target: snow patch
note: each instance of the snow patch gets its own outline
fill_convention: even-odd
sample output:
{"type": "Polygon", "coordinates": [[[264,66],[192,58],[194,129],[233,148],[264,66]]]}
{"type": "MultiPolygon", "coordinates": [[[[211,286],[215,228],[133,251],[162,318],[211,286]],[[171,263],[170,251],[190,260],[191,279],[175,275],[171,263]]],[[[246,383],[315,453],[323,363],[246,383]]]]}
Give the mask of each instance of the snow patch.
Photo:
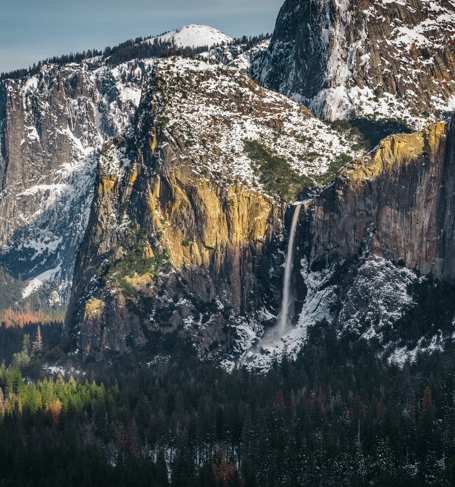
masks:
{"type": "Polygon", "coordinates": [[[228,44],[232,42],[233,38],[212,27],[204,25],[191,24],[174,31],[152,38],[151,43],[156,39],[163,42],[174,42],[177,47],[184,48],[212,47],[216,45],[228,44]]]}
{"type": "Polygon", "coordinates": [[[60,273],[61,269],[60,265],[48,270],[42,273],[28,282],[22,292],[22,298],[25,299],[29,297],[34,294],[47,283],[51,281],[60,273]]]}
{"type": "Polygon", "coordinates": [[[442,332],[439,332],[428,340],[424,336],[419,340],[417,345],[412,350],[405,346],[405,347],[396,348],[390,355],[388,359],[389,364],[398,366],[402,368],[407,363],[414,364],[419,354],[428,354],[430,355],[437,352],[443,352],[445,348],[445,341],[442,332]]]}

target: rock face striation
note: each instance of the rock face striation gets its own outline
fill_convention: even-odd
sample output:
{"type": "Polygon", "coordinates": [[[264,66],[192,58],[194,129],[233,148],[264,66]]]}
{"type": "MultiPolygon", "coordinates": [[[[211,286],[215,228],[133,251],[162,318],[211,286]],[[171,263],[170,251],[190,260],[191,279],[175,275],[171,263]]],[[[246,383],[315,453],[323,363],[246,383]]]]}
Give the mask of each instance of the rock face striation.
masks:
{"type": "Polygon", "coordinates": [[[450,0],[433,1],[423,0],[286,0],[280,12],[269,50],[263,61],[260,79],[268,87],[301,100],[312,108],[316,113],[329,120],[369,117],[388,119],[393,118],[404,119],[413,126],[421,126],[428,117],[437,117],[454,106],[455,84],[453,73],[455,69],[455,4],[450,0]]]}

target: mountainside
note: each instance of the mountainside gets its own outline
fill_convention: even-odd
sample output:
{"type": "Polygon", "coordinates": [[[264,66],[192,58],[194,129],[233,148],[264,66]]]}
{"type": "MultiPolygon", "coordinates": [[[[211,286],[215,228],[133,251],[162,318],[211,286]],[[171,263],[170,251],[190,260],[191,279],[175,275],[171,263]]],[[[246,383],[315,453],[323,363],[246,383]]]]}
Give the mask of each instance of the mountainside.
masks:
{"type": "Polygon", "coordinates": [[[11,276],[20,281],[17,295],[11,297],[9,304],[31,297],[39,291],[45,291],[35,304],[42,306],[63,304],[67,301],[71,284],[75,255],[85,230],[92,198],[97,156],[104,140],[125,133],[139,101],[143,66],[133,62],[116,68],[100,67],[85,63],[59,66],[44,66],[39,73],[27,79],[3,81],[0,87],[0,144],[1,148],[0,173],[1,192],[0,203],[1,226],[0,231],[0,263],[11,276]]]}
{"type": "Polygon", "coordinates": [[[268,369],[274,360],[298,353],[306,340],[309,327],[323,323],[335,327],[340,336],[348,334],[378,343],[378,353],[400,363],[422,351],[442,350],[446,340],[452,340],[455,307],[451,304],[453,273],[452,251],[453,229],[453,130],[441,121],[420,132],[389,136],[369,155],[355,152],[359,141],[349,141],[290,100],[263,89],[235,69],[198,61],[174,59],[156,62],[138,111],[139,121],[133,137],[105,146],[99,165],[98,186],[88,232],[77,266],[76,283],[66,327],[72,350],[81,350],[83,358],[99,360],[144,351],[145,355],[170,352],[177,342],[191,345],[201,359],[214,359],[228,368],[240,363],[247,367],[268,369]],[[305,194],[305,188],[328,184],[345,165],[339,176],[320,193],[306,196],[296,229],[297,237],[288,314],[290,322],[281,330],[277,325],[281,303],[285,246],[282,241],[282,221],[291,221],[294,206],[285,214],[284,204],[305,194]],[[439,314],[428,310],[428,298],[441,303],[445,310],[439,314]]]}
{"type": "MultiPolygon", "coordinates": [[[[2,223],[0,230],[0,273],[5,276],[0,287],[0,310],[12,307],[31,306],[33,310],[64,309],[69,300],[75,257],[87,225],[94,188],[97,162],[101,148],[106,141],[124,135],[130,127],[140,100],[143,81],[151,67],[154,58],[180,52],[190,56],[205,52],[203,48],[226,49],[233,39],[208,26],[190,25],[173,32],[107,49],[103,55],[94,57],[72,56],[79,62],[71,62],[55,59],[53,63],[43,63],[28,72],[13,73],[0,81],[0,216],[2,223]],[[121,61],[145,54],[145,60],[121,61]],[[193,55],[192,46],[198,48],[193,55]],[[144,51],[144,44],[151,46],[144,51]]],[[[233,42],[233,54],[227,64],[252,46],[233,42]]]]}
{"type": "MultiPolygon", "coordinates": [[[[211,27],[193,24],[159,35],[130,39],[117,46],[54,57],[0,77],[0,484],[5,486],[126,487],[455,487],[455,0],[284,0],[274,33],[232,38],[211,27]]],[[[84,5],[60,8],[71,15],[84,5]]],[[[131,1],[133,18],[144,13],[131,1]]],[[[39,12],[52,15],[51,6],[44,3],[39,12]]],[[[35,20],[25,11],[21,24],[35,20]]],[[[163,6],[156,6],[153,15],[161,15],[163,6]]]]}
{"type": "Polygon", "coordinates": [[[273,317],[272,311],[278,306],[280,277],[275,268],[284,208],[282,200],[295,198],[304,188],[333,175],[333,168],[358,154],[346,138],[315,118],[304,108],[286,98],[263,89],[235,68],[176,58],[156,62],[143,93],[132,136],[104,146],[99,163],[97,189],[88,232],[78,260],[72,299],[66,326],[73,350],[78,349],[86,359],[100,359],[145,349],[163,352],[175,338],[191,343],[201,357],[225,360],[240,354],[273,317]],[[329,153],[324,150],[328,145],[335,149],[329,153]]]}
{"type": "Polygon", "coordinates": [[[259,78],[266,86],[298,99],[309,105],[316,113],[329,120],[370,117],[387,119],[397,118],[406,120],[410,125],[420,127],[429,118],[436,118],[454,108],[455,82],[453,78],[455,67],[455,2],[451,0],[430,1],[426,0],[286,0],[280,12],[270,48],[264,60],[259,78]]]}
{"type": "Polygon", "coordinates": [[[349,335],[357,339],[362,338],[378,345],[378,352],[393,362],[401,364],[408,359],[414,360],[419,352],[432,352],[444,349],[454,338],[455,303],[453,299],[455,288],[454,246],[455,216],[454,207],[455,125],[453,120],[450,125],[439,122],[418,133],[392,136],[382,141],[374,154],[358,161],[342,171],[338,178],[319,195],[305,203],[300,214],[296,257],[294,262],[295,322],[271,343],[265,340],[261,354],[255,350],[248,352],[244,359],[250,366],[268,367],[271,358],[286,354],[294,355],[300,350],[308,335],[310,327],[321,324],[335,328],[339,337],[349,335]]]}
{"type": "Polygon", "coordinates": [[[309,327],[320,324],[334,327],[339,337],[351,336],[376,343],[378,355],[398,364],[424,350],[439,350],[452,339],[455,314],[453,242],[454,230],[453,123],[427,121],[446,117],[453,98],[453,58],[454,3],[411,0],[358,2],[286,0],[272,37],[232,39],[210,27],[193,25],[160,36],[131,40],[98,54],[40,64],[25,74],[21,72],[0,81],[0,219],[0,309],[26,307],[39,311],[69,307],[64,328],[66,349],[89,363],[129,356],[144,361],[188,345],[200,359],[215,360],[229,370],[238,365],[266,369],[286,355],[295,357],[307,339],[309,327]],[[317,118],[304,102],[324,119],[317,118]]]}

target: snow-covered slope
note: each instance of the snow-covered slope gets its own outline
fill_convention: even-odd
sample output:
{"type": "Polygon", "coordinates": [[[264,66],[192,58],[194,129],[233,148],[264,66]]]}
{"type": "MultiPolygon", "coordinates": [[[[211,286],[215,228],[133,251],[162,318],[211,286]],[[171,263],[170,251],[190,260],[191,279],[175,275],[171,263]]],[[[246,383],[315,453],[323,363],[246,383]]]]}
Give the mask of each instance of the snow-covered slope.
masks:
{"type": "Polygon", "coordinates": [[[265,191],[252,149],[263,150],[273,156],[281,158],[297,176],[306,176],[317,185],[317,178],[323,176],[342,154],[348,160],[360,155],[361,151],[355,150],[356,140],[335,130],[315,117],[301,105],[281,95],[262,88],[235,68],[229,68],[203,61],[178,58],[160,61],[155,65],[160,79],[160,88],[167,101],[160,116],[166,120],[166,128],[178,135],[191,150],[191,158],[198,161],[193,170],[201,174],[209,174],[220,182],[237,180],[265,191]]]}
{"type": "Polygon", "coordinates": [[[157,39],[163,42],[173,42],[178,47],[183,48],[187,47],[191,48],[210,47],[217,45],[228,44],[233,41],[233,38],[212,27],[204,25],[191,24],[159,36],[152,38],[152,40],[157,39]]]}
{"type": "Polygon", "coordinates": [[[144,65],[131,63],[112,68],[97,64],[84,63],[60,66],[46,65],[35,75],[27,79],[5,80],[0,87],[0,145],[2,149],[0,164],[0,185],[2,189],[0,197],[0,261],[14,277],[23,281],[23,294],[16,297],[18,302],[41,293],[41,298],[37,300],[40,306],[63,304],[67,301],[71,285],[75,255],[86,228],[92,196],[97,160],[100,148],[107,139],[120,136],[127,130],[139,103],[144,65]]]}

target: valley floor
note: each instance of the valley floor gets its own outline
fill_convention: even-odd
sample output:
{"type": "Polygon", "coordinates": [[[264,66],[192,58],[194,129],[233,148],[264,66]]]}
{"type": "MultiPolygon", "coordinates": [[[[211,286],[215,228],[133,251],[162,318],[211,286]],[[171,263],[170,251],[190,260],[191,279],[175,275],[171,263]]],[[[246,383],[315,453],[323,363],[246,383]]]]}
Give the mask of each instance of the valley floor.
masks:
{"type": "MultiPolygon", "coordinates": [[[[295,363],[277,363],[266,376],[239,370],[229,374],[209,364],[200,363],[185,350],[175,357],[162,357],[138,370],[127,363],[106,370],[62,377],[63,369],[48,366],[43,374],[43,362],[57,354],[47,328],[40,349],[35,329],[25,329],[22,350],[2,359],[11,364],[0,369],[0,484],[7,486],[152,486],[160,487],[271,486],[449,486],[455,483],[455,440],[454,349],[431,356],[417,357],[416,363],[400,369],[380,362],[370,343],[338,339],[325,327],[313,328],[306,347],[295,363]]],[[[17,340],[10,346],[10,353],[19,345],[17,340]]]]}

